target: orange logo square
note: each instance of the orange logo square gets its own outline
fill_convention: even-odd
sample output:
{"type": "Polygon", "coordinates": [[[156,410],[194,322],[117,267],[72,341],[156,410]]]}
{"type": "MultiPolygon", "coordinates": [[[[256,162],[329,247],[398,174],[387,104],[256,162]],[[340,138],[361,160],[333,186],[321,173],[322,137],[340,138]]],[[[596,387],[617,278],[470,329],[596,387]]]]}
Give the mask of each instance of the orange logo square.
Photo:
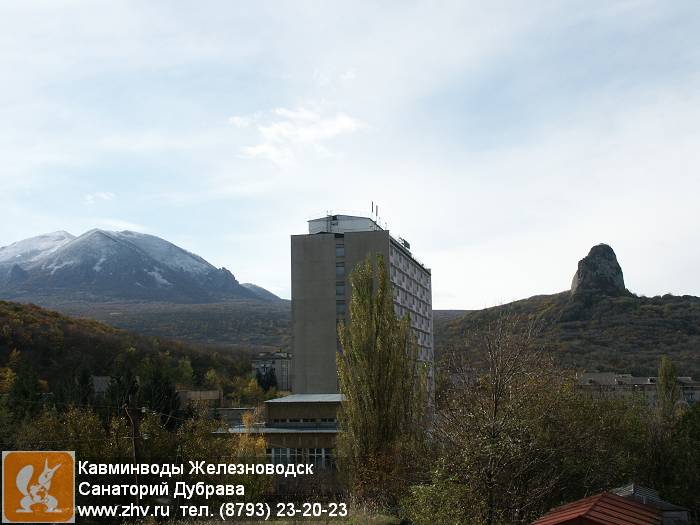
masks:
{"type": "Polygon", "coordinates": [[[3,451],[2,456],[3,504],[2,523],[53,523],[60,522],[73,523],[75,519],[75,456],[73,451],[3,451]]]}

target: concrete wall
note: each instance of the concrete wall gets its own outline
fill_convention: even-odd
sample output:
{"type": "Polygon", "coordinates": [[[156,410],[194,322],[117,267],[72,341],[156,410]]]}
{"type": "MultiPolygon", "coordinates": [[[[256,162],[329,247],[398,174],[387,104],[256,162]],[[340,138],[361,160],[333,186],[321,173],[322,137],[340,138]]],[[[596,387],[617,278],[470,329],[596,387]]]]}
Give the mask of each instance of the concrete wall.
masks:
{"type": "Polygon", "coordinates": [[[349,321],[350,274],[357,264],[364,261],[369,254],[374,259],[378,253],[383,255],[389,265],[389,234],[386,230],[340,234],[324,233],[309,235],[292,236],[292,301],[293,351],[292,389],[294,394],[321,393],[338,393],[336,354],[338,350],[337,323],[339,317],[349,321]],[[344,284],[344,294],[338,291],[337,284],[344,284]],[[342,276],[337,273],[338,264],[343,266],[342,276]],[[344,251],[339,254],[335,249],[341,245],[344,251]]]}
{"type": "Polygon", "coordinates": [[[335,247],[335,234],[318,234],[291,236],[291,250],[292,336],[293,358],[291,379],[293,393],[334,393],[338,391],[335,356],[336,348],[336,309],[335,286],[336,278],[335,247]]]}
{"type": "Polygon", "coordinates": [[[269,433],[264,436],[268,447],[297,448],[335,448],[336,433],[321,432],[311,432],[307,430],[312,428],[323,429],[337,429],[337,415],[341,403],[326,402],[292,403],[276,402],[274,403],[266,403],[266,420],[267,426],[289,428],[291,433],[269,433]],[[294,428],[304,429],[304,432],[293,433],[294,428]],[[298,422],[289,422],[288,419],[298,419],[298,422]],[[332,419],[333,421],[321,421],[321,419],[332,419]],[[286,420],[280,423],[279,420],[286,420]]]}
{"type": "MultiPolygon", "coordinates": [[[[404,312],[411,311],[413,329],[422,334],[419,343],[421,353],[419,358],[431,364],[433,360],[432,307],[430,272],[417,263],[406,249],[393,242],[395,249],[406,253],[400,261],[398,253],[392,256],[392,241],[388,230],[348,232],[343,234],[325,233],[292,236],[292,310],[293,342],[292,391],[297,394],[338,392],[336,354],[339,349],[337,334],[337,323],[340,318],[349,323],[349,305],[351,294],[350,276],[353,270],[369,256],[374,263],[378,254],[383,256],[391,285],[399,295],[394,299],[396,307],[404,312]],[[344,272],[340,276],[336,271],[337,265],[343,265],[344,272]]],[[[431,388],[433,379],[431,366],[430,376],[431,388]]]]}
{"type": "MultiPolygon", "coordinates": [[[[341,403],[330,403],[332,402],[316,403],[312,402],[306,403],[292,403],[276,402],[274,403],[266,403],[266,421],[269,426],[280,426],[273,421],[276,419],[305,419],[336,418],[341,403]]],[[[308,427],[313,425],[307,424],[308,427]]]]}

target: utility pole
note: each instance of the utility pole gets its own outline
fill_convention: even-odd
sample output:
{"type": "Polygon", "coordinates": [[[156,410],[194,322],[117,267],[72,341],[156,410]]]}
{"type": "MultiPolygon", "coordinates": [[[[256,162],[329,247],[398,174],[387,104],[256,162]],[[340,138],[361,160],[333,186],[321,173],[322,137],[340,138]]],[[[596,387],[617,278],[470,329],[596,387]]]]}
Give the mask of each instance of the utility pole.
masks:
{"type": "Polygon", "coordinates": [[[134,420],[131,415],[128,408],[129,404],[131,400],[131,396],[129,394],[127,403],[124,404],[124,408],[126,415],[130,422],[131,428],[132,452],[132,464],[134,472],[135,484],[137,488],[137,493],[135,496],[135,503],[138,504],[139,500],[138,491],[139,483],[138,478],[137,461],[136,438],[136,426],[134,420]]]}

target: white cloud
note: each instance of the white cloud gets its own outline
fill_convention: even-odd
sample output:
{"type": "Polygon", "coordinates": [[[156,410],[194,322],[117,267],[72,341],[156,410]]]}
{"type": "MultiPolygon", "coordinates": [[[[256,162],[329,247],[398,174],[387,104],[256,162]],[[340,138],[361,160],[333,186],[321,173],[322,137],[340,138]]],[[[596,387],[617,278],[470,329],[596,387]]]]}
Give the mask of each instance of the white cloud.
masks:
{"type": "Polygon", "coordinates": [[[96,224],[101,227],[106,229],[113,230],[127,230],[145,233],[149,233],[149,228],[141,224],[131,222],[119,219],[106,218],[104,219],[99,219],[96,224]]]}
{"type": "Polygon", "coordinates": [[[331,114],[324,114],[321,110],[307,107],[299,107],[294,109],[278,108],[271,112],[271,118],[266,122],[259,123],[256,128],[262,142],[255,145],[242,147],[240,151],[245,158],[254,158],[268,160],[280,166],[288,166],[296,163],[298,159],[306,153],[311,152],[317,155],[328,156],[333,154],[332,150],[327,146],[328,142],[342,135],[354,133],[363,127],[363,123],[343,112],[335,112],[331,114]]]}
{"type": "Polygon", "coordinates": [[[238,116],[233,116],[229,118],[229,123],[239,128],[246,128],[252,123],[253,119],[252,117],[238,116]]]}
{"type": "Polygon", "coordinates": [[[92,205],[100,201],[110,201],[115,198],[115,194],[111,192],[97,192],[93,193],[85,194],[84,199],[87,204],[92,205]]]}
{"type": "Polygon", "coordinates": [[[341,76],[341,80],[346,81],[350,81],[355,80],[356,76],[355,70],[353,69],[349,69],[342,73],[341,76]]]}
{"type": "Polygon", "coordinates": [[[294,164],[295,158],[294,154],[290,148],[280,146],[270,143],[262,143],[254,146],[246,146],[241,148],[241,153],[243,158],[258,159],[268,160],[279,166],[288,166],[294,164]]]}

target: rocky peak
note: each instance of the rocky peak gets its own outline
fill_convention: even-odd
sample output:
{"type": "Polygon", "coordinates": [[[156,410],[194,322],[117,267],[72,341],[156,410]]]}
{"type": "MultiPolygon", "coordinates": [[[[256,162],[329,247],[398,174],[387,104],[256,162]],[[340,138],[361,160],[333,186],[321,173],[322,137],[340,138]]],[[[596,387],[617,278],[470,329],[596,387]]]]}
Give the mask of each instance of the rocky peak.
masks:
{"type": "Polygon", "coordinates": [[[600,244],[591,248],[587,256],[579,261],[577,270],[572,280],[571,291],[572,296],[591,294],[614,296],[627,294],[624,282],[623,273],[612,248],[606,244],[600,244]]]}

